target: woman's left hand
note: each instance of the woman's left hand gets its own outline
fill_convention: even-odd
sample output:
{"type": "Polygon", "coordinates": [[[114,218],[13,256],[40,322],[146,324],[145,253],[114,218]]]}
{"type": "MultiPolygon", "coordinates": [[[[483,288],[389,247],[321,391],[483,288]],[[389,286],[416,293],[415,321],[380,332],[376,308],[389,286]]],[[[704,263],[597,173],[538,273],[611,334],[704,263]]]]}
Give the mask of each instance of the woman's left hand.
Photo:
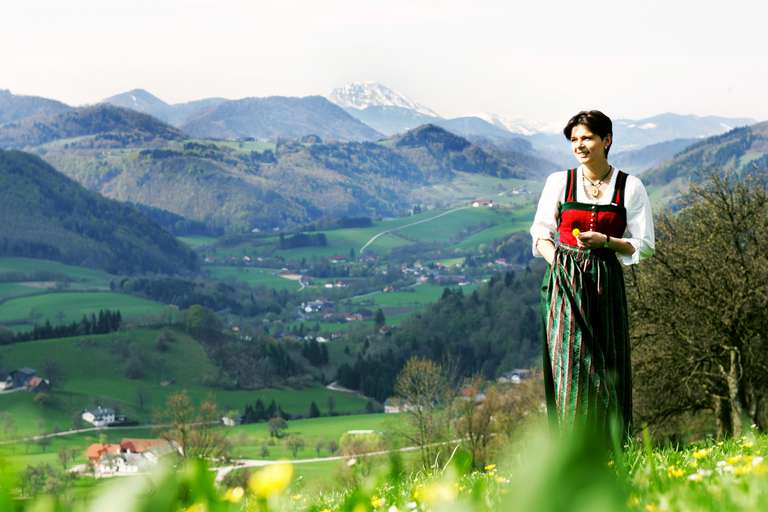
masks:
{"type": "Polygon", "coordinates": [[[604,245],[607,239],[607,236],[601,233],[592,231],[588,231],[586,232],[582,232],[578,235],[577,240],[578,246],[583,248],[590,249],[603,248],[604,245]]]}

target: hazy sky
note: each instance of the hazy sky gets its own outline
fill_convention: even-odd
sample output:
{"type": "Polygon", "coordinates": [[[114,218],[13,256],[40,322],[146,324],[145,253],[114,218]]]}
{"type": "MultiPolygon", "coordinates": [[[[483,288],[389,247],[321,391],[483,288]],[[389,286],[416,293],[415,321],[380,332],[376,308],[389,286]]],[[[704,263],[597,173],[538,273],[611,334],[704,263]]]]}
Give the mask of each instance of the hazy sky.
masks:
{"type": "Polygon", "coordinates": [[[600,108],[613,117],[642,117],[667,112],[768,118],[768,44],[765,38],[768,3],[760,1],[656,0],[599,2],[532,1],[318,0],[245,1],[167,0],[113,2],[109,0],[29,0],[4,3],[0,12],[0,86],[18,94],[47,96],[75,105],[94,102],[132,88],[142,87],[171,103],[213,96],[232,98],[251,96],[328,94],[331,89],[351,81],[376,80],[449,117],[483,111],[532,120],[561,123],[580,108],[600,108]]]}

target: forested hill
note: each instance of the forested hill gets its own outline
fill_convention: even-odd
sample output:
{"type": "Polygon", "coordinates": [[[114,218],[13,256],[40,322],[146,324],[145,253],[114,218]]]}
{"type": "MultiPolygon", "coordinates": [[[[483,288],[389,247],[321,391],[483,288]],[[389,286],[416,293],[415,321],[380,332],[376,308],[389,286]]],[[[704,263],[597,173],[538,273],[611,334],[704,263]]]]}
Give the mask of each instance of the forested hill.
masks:
{"type": "Polygon", "coordinates": [[[31,117],[37,117],[57,114],[71,109],[72,108],[61,102],[41,97],[18,95],[13,94],[8,90],[0,89],[0,125],[31,117]]]}
{"type": "Polygon", "coordinates": [[[193,252],[136,210],[87,190],[57,171],[38,157],[21,151],[0,151],[0,256],[19,256],[43,258],[101,269],[114,273],[159,272],[172,274],[195,270],[197,266],[196,256],[193,252]]]}
{"type": "Polygon", "coordinates": [[[734,129],[724,134],[708,138],[688,147],[679,153],[671,160],[647,172],[643,178],[646,183],[653,185],[662,185],[678,180],[686,182],[691,179],[697,179],[701,174],[714,171],[721,172],[734,172],[741,175],[759,173],[764,174],[768,169],[768,121],[752,125],[734,129]]]}
{"type": "Polygon", "coordinates": [[[44,144],[51,141],[68,138],[110,133],[113,139],[112,144],[145,144],[154,140],[176,140],[182,137],[181,132],[149,115],[110,105],[101,104],[95,106],[73,109],[41,118],[33,117],[0,126],[0,148],[17,149],[44,144]]]}
{"type": "Polygon", "coordinates": [[[441,362],[452,369],[459,378],[481,375],[488,379],[495,379],[506,371],[518,368],[539,367],[541,350],[541,322],[539,312],[539,293],[543,271],[543,261],[534,261],[525,270],[496,275],[484,286],[470,294],[464,294],[460,288],[456,290],[446,289],[441,299],[423,313],[405,321],[390,335],[382,334],[361,342],[366,348],[354,364],[344,364],[339,368],[338,379],[340,384],[381,400],[391,396],[397,375],[409,357],[418,356],[441,362]]]}
{"type": "Polygon", "coordinates": [[[556,169],[555,165],[528,153],[506,149],[489,149],[490,146],[483,147],[433,124],[426,124],[390,138],[385,143],[416,165],[424,172],[429,174],[448,173],[459,171],[484,174],[505,178],[541,179],[556,169]]]}

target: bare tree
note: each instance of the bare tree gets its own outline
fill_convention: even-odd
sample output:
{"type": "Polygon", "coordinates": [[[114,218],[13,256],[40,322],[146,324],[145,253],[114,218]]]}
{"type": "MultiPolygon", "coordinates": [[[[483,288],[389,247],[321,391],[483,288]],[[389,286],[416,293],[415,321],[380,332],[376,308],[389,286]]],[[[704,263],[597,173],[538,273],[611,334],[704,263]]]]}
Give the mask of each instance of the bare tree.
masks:
{"type": "Polygon", "coordinates": [[[754,179],[738,181],[728,177],[712,176],[704,187],[692,186],[690,205],[675,215],[663,214],[657,220],[657,255],[629,275],[629,292],[635,378],[636,407],[641,420],[657,423],[684,413],[705,410],[713,412],[719,435],[740,435],[744,415],[762,428],[766,428],[765,401],[768,383],[768,194],[765,181],[754,179]]]}
{"type": "Polygon", "coordinates": [[[404,400],[404,413],[409,429],[400,433],[407,441],[420,447],[421,464],[425,467],[431,467],[440,455],[440,447],[434,444],[448,439],[448,425],[445,408],[450,394],[448,381],[441,366],[431,360],[414,357],[407,361],[396,380],[395,387],[396,394],[404,400]]]}
{"type": "Polygon", "coordinates": [[[161,433],[162,437],[176,444],[179,448],[181,455],[186,458],[222,458],[228,455],[230,447],[229,443],[222,431],[218,429],[219,415],[216,404],[210,399],[202,401],[197,408],[185,391],[170,395],[167,399],[164,409],[157,422],[170,424],[169,429],[161,433]]]}

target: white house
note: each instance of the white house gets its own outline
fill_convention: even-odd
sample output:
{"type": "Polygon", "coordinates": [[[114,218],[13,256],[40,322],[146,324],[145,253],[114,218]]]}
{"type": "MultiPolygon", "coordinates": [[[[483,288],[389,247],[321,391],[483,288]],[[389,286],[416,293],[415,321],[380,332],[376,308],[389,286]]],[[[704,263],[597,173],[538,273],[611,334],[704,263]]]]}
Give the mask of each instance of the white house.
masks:
{"type": "Polygon", "coordinates": [[[84,411],[81,416],[83,420],[98,427],[108,425],[115,422],[116,419],[115,410],[98,406],[94,409],[84,411]]]}

